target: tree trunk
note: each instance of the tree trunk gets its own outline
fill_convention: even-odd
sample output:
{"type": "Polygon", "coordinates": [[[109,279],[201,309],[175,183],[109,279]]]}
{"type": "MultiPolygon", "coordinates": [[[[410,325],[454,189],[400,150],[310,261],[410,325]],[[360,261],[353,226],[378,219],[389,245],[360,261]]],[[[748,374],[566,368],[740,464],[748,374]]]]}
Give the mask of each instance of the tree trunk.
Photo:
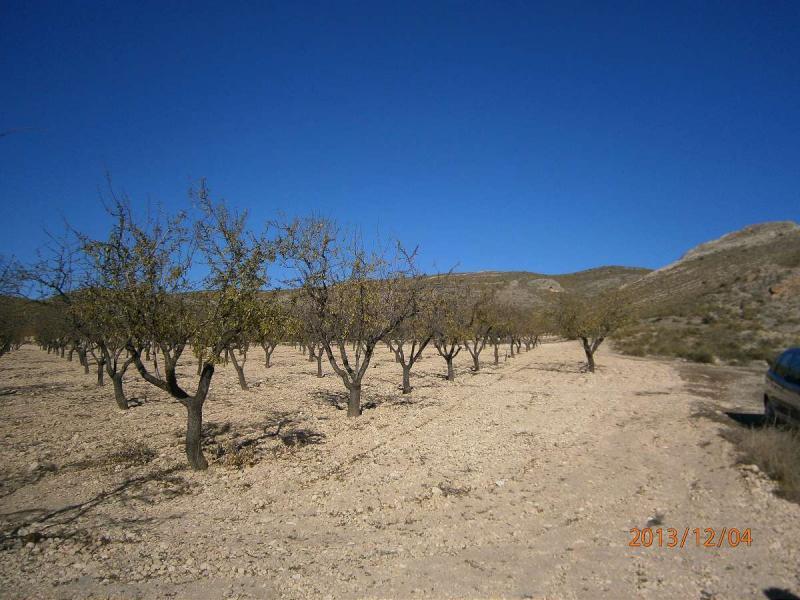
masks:
{"type": "Polygon", "coordinates": [[[65,357],[65,348],[62,346],[60,350],[60,357],[63,358],[65,357]]]}
{"type": "Polygon", "coordinates": [[[595,372],[595,363],[593,354],[590,350],[586,352],[587,360],[587,368],[589,372],[595,372]]]}
{"type": "Polygon", "coordinates": [[[118,408],[125,410],[129,409],[127,400],[124,394],[123,385],[123,375],[119,373],[114,375],[112,379],[113,383],[115,400],[118,408]]]}
{"type": "Polygon", "coordinates": [[[510,344],[510,357],[513,358],[515,357],[514,344],[513,338],[510,344]]]}
{"type": "Polygon", "coordinates": [[[498,344],[494,344],[494,363],[496,366],[499,365],[499,346],[498,344]]]}
{"type": "MultiPolygon", "coordinates": [[[[308,348],[309,355],[308,356],[308,362],[312,362],[316,359],[314,349],[311,345],[308,348]]],[[[319,352],[321,355],[321,348],[319,352]]]]}
{"type": "Polygon", "coordinates": [[[594,351],[588,341],[587,339],[582,340],[583,346],[587,361],[586,367],[588,372],[595,372],[594,351]]]}
{"type": "Polygon", "coordinates": [[[472,356],[473,362],[473,370],[477,373],[480,369],[479,353],[475,352],[472,356]]]}
{"type": "Polygon", "coordinates": [[[236,371],[239,384],[241,389],[245,391],[249,389],[245,378],[243,366],[239,365],[235,363],[234,366],[236,371]]]}
{"type": "Polygon", "coordinates": [[[68,362],[72,362],[73,360],[73,358],[74,348],[70,348],[69,353],[68,351],[67,358],[68,362]]]}
{"type": "Polygon", "coordinates": [[[323,377],[322,362],[322,350],[321,348],[317,356],[317,375],[318,379],[323,377]]]}
{"type": "Polygon", "coordinates": [[[202,451],[202,414],[203,402],[196,399],[189,399],[187,407],[187,427],[185,444],[185,448],[188,461],[191,467],[195,470],[205,470],[208,466],[208,462],[204,457],[202,451]]]}
{"type": "Polygon", "coordinates": [[[360,384],[351,384],[349,389],[348,408],[348,417],[356,417],[361,415],[361,385],[360,384]]]}
{"type": "Polygon", "coordinates": [[[411,365],[403,365],[403,376],[402,383],[403,387],[402,392],[403,394],[407,394],[411,393],[412,389],[410,382],[410,377],[411,365]]]}
{"type": "Polygon", "coordinates": [[[450,381],[454,381],[454,375],[453,358],[451,357],[445,359],[447,363],[447,380],[450,381]]]}
{"type": "Polygon", "coordinates": [[[247,391],[249,388],[246,381],[244,373],[244,361],[240,364],[235,356],[235,350],[230,350],[229,355],[234,367],[237,374],[238,381],[241,389],[247,391]]]}
{"type": "Polygon", "coordinates": [[[104,386],[104,373],[105,361],[101,359],[97,361],[97,386],[104,386]]]}
{"type": "Polygon", "coordinates": [[[274,345],[271,349],[269,345],[264,345],[263,348],[265,352],[265,368],[270,368],[271,364],[271,356],[273,349],[274,351],[274,345]]]}

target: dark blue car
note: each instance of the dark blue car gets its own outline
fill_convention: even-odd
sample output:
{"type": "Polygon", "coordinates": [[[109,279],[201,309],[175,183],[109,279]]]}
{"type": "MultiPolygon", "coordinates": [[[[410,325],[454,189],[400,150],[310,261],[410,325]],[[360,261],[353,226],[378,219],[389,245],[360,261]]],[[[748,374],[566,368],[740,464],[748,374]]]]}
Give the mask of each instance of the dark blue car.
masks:
{"type": "Polygon", "coordinates": [[[782,422],[800,426],[800,348],[790,348],[781,354],[767,373],[764,400],[765,419],[770,423],[782,422]]]}

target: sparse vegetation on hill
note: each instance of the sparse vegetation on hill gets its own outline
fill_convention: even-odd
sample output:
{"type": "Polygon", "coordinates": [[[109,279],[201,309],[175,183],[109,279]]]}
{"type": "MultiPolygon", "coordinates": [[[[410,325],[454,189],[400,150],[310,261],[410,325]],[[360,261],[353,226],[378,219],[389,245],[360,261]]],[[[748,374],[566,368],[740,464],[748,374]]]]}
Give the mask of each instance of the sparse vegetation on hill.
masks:
{"type": "Polygon", "coordinates": [[[772,223],[747,228],[690,250],[678,261],[625,286],[643,316],[638,324],[623,331],[617,338],[617,348],[630,354],[678,356],[699,362],[769,360],[786,347],[800,342],[800,227],[793,223],[772,223]]]}

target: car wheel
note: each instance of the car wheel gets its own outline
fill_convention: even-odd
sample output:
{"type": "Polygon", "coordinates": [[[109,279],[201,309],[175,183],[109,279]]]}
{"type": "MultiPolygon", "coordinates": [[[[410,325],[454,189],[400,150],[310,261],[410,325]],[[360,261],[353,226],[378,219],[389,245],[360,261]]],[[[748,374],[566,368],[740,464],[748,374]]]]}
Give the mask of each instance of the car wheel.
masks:
{"type": "Polygon", "coordinates": [[[778,416],[775,410],[774,405],[770,399],[765,396],[764,401],[764,418],[765,424],[772,426],[778,424],[778,416]]]}

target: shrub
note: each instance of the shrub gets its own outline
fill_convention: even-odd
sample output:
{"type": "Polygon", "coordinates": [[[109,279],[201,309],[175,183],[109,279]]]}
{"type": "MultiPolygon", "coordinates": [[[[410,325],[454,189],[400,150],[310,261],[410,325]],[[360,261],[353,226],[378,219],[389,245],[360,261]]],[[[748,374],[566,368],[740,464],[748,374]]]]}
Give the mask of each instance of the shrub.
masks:
{"type": "Polygon", "coordinates": [[[157,455],[156,451],[143,442],[138,440],[125,442],[122,448],[108,456],[108,463],[113,464],[142,465],[146,464],[152,461],[157,455]]]}
{"type": "Polygon", "coordinates": [[[699,347],[686,350],[680,352],[679,356],[688,360],[695,362],[708,364],[714,362],[714,355],[709,350],[699,347]]]}
{"type": "Polygon", "coordinates": [[[220,460],[223,465],[229,468],[236,469],[242,469],[246,466],[253,466],[257,461],[254,447],[250,445],[249,446],[239,447],[234,441],[227,441],[222,446],[222,456],[220,460]]]}

